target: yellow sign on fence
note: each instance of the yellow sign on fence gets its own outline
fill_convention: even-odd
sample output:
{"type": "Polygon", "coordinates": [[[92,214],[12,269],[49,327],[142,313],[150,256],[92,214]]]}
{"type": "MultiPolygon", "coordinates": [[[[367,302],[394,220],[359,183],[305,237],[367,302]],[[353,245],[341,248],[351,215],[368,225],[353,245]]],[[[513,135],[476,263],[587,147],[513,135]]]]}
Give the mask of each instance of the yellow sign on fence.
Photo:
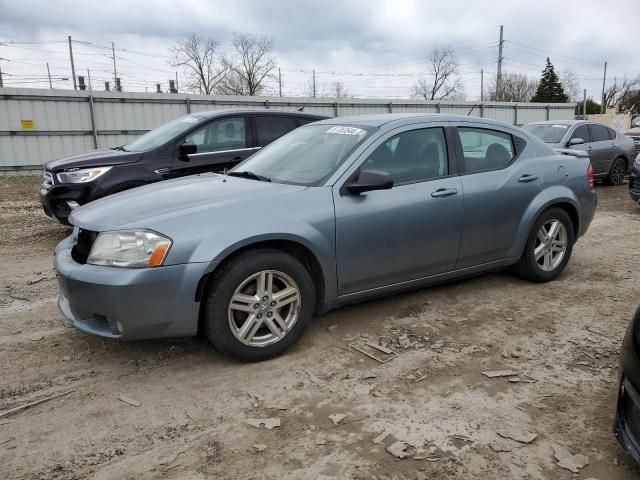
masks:
{"type": "Polygon", "coordinates": [[[35,124],[34,120],[28,120],[24,119],[22,120],[21,121],[21,128],[24,129],[33,129],[35,128],[35,124]]]}

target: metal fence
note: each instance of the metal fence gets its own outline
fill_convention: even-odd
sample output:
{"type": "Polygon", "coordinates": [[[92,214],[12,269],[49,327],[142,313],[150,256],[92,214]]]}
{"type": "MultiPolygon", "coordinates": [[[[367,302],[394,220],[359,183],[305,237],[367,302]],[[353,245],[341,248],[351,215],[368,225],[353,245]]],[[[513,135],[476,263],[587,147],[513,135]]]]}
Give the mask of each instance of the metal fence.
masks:
{"type": "Polygon", "coordinates": [[[486,102],[444,102],[416,100],[348,99],[339,102],[332,98],[278,97],[199,96],[182,94],[160,94],[4,88],[0,88],[0,173],[39,170],[46,161],[95,149],[123,145],[149,130],[186,113],[234,108],[264,108],[276,110],[296,110],[303,108],[304,112],[335,116],[388,113],[444,113],[491,118],[515,124],[544,120],[573,119],[575,104],[557,104],[486,102]]]}

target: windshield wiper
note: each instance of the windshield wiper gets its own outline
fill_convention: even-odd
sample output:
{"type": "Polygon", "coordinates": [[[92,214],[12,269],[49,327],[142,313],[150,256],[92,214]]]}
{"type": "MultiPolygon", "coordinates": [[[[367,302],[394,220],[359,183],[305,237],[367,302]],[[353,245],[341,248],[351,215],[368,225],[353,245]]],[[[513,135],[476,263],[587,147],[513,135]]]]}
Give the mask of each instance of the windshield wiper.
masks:
{"type": "Polygon", "coordinates": [[[129,151],[124,148],[124,145],[122,146],[112,147],[111,149],[113,150],[126,151],[124,152],[129,151]]]}
{"type": "Polygon", "coordinates": [[[260,181],[271,182],[271,179],[268,177],[256,174],[256,173],[249,171],[230,171],[226,174],[230,176],[235,176],[239,177],[248,178],[260,181]]]}

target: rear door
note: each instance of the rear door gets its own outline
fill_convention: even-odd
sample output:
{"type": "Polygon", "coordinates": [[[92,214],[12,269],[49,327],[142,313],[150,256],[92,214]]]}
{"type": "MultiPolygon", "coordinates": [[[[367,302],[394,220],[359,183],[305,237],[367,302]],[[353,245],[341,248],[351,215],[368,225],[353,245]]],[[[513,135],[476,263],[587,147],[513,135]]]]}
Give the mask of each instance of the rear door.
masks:
{"type": "Polygon", "coordinates": [[[597,175],[603,175],[607,173],[615,156],[615,151],[606,126],[598,124],[589,124],[589,129],[591,136],[591,140],[589,152],[594,172],[597,175]]]}
{"type": "Polygon", "coordinates": [[[460,167],[462,186],[464,194],[464,211],[460,255],[456,268],[458,269],[481,265],[508,258],[510,248],[514,245],[519,224],[526,209],[537,194],[541,191],[542,171],[536,164],[535,159],[526,157],[533,154],[532,146],[527,149],[525,140],[509,130],[470,123],[457,127],[461,161],[460,167]]]}
{"type": "Polygon", "coordinates": [[[272,142],[272,141],[297,128],[299,124],[294,117],[283,115],[253,115],[253,122],[256,140],[254,146],[258,148],[261,148],[272,142]]]}
{"type": "Polygon", "coordinates": [[[175,155],[172,168],[172,176],[180,176],[212,171],[221,172],[234,166],[254,152],[248,120],[245,116],[233,116],[216,119],[202,126],[177,142],[175,155]],[[183,144],[192,144],[196,146],[197,152],[186,157],[179,155],[179,147],[183,144]]]}

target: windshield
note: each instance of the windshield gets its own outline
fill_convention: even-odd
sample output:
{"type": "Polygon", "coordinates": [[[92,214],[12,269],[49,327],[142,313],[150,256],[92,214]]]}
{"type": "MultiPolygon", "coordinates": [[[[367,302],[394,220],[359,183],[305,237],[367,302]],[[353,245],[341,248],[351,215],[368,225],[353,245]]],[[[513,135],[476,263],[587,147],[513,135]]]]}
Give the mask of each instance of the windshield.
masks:
{"type": "Polygon", "coordinates": [[[556,144],[561,142],[568,130],[570,126],[565,124],[529,124],[523,126],[524,129],[541,139],[546,143],[556,144]]]}
{"type": "Polygon", "coordinates": [[[231,170],[232,173],[246,172],[269,179],[274,182],[313,186],[319,185],[325,180],[336,170],[355,148],[361,144],[375,129],[367,127],[341,126],[324,124],[319,126],[313,124],[296,129],[265,147],[231,170]]]}
{"type": "Polygon", "coordinates": [[[123,147],[124,151],[132,151],[137,152],[146,151],[160,146],[177,136],[185,132],[205,119],[195,116],[186,116],[171,121],[162,125],[155,129],[150,131],[123,147]]]}

